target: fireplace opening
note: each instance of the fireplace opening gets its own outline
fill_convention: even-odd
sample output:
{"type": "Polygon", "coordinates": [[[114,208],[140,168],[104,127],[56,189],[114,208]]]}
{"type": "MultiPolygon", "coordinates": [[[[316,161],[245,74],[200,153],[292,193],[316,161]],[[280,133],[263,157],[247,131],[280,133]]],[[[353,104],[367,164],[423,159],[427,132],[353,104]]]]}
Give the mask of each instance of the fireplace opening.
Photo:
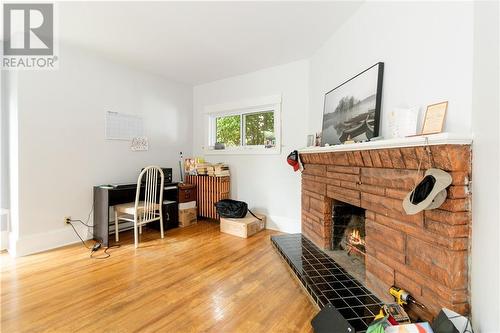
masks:
{"type": "Polygon", "coordinates": [[[330,250],[325,252],[331,257],[349,273],[361,282],[365,283],[365,210],[361,208],[339,201],[333,200],[332,205],[332,230],[331,235],[330,250]]]}

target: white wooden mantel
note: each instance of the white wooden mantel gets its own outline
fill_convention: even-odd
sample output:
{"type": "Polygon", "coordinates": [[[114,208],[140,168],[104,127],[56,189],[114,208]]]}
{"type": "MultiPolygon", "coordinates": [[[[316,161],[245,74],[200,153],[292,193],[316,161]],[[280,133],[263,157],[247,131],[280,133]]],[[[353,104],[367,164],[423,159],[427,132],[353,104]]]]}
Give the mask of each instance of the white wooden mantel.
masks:
{"type": "Polygon", "coordinates": [[[413,147],[429,145],[468,145],[472,144],[472,134],[445,133],[440,133],[431,135],[408,137],[403,138],[385,139],[360,143],[344,144],[335,145],[324,147],[310,147],[299,149],[298,152],[302,154],[312,153],[333,152],[353,151],[366,150],[381,149],[396,148],[413,147]]]}

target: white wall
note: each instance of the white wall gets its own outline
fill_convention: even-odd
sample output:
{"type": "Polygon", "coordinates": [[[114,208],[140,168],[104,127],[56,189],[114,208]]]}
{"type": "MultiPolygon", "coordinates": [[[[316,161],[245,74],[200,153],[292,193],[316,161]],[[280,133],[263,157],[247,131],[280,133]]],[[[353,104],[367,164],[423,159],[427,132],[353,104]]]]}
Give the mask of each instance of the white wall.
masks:
{"type": "Polygon", "coordinates": [[[0,114],[0,194],[0,250],[5,250],[8,245],[8,222],[10,202],[9,167],[9,114],[10,104],[13,93],[10,88],[12,77],[12,73],[5,71],[0,71],[0,100],[2,112],[0,114]]]}
{"type": "Polygon", "coordinates": [[[7,233],[4,231],[1,232],[2,249],[7,248],[11,244],[15,244],[10,239],[17,239],[18,231],[18,224],[9,223],[18,218],[18,148],[17,103],[17,72],[12,72],[2,71],[2,79],[3,83],[2,88],[2,121],[7,128],[2,127],[2,156],[1,173],[4,178],[1,185],[2,187],[2,209],[8,212],[8,216],[3,216],[3,221],[9,224],[1,229],[7,229],[7,233]]]}
{"type": "Polygon", "coordinates": [[[290,151],[304,145],[306,141],[306,126],[308,102],[308,61],[299,61],[251,73],[197,86],[194,89],[194,147],[193,151],[195,156],[203,156],[203,146],[206,145],[208,125],[204,120],[203,111],[205,106],[245,100],[278,94],[282,94],[282,151],[280,155],[223,155],[217,156],[209,155],[205,156],[208,161],[216,162],[221,161],[229,164],[231,171],[231,198],[247,201],[250,209],[267,214],[268,228],[277,229],[288,232],[300,232],[300,175],[294,171],[286,162],[286,158],[290,151]]]}
{"type": "Polygon", "coordinates": [[[432,103],[449,100],[449,105],[445,128],[449,132],[470,132],[470,120],[472,73],[472,42],[473,6],[472,2],[453,3],[449,2],[367,2],[360,7],[348,21],[311,57],[309,131],[313,133],[321,130],[324,98],[325,93],[363,70],[380,61],[385,62],[381,120],[381,134],[388,136],[386,115],[395,107],[419,106],[423,108],[432,103]]]}
{"type": "Polygon", "coordinates": [[[9,115],[8,108],[8,96],[10,93],[8,89],[9,88],[8,81],[8,71],[0,71],[0,100],[2,112],[0,114],[0,185],[0,209],[7,208],[8,206],[8,157],[8,124],[9,120],[8,115],[9,115]]]}
{"type": "Polygon", "coordinates": [[[174,179],[179,179],[178,165],[179,151],[190,154],[192,147],[192,87],[170,82],[160,77],[135,70],[123,65],[116,64],[84,51],[62,46],[60,50],[60,69],[52,71],[20,71],[18,77],[18,126],[19,184],[18,189],[19,211],[19,232],[11,249],[19,255],[38,251],[77,241],[70,227],[63,224],[63,216],[86,219],[92,205],[92,186],[97,184],[123,182],[135,182],[141,167],[152,164],[174,168],[174,179]],[[150,147],[148,152],[130,152],[129,141],[104,140],[104,117],[107,110],[143,116],[150,147]]]}
{"type": "Polygon", "coordinates": [[[474,16],[474,65],[472,105],[473,157],[473,208],[471,289],[472,299],[472,310],[474,329],[478,332],[500,332],[500,308],[498,300],[500,296],[500,248],[499,244],[500,222],[500,124],[500,81],[499,20],[500,10],[498,2],[476,2],[474,16]]]}

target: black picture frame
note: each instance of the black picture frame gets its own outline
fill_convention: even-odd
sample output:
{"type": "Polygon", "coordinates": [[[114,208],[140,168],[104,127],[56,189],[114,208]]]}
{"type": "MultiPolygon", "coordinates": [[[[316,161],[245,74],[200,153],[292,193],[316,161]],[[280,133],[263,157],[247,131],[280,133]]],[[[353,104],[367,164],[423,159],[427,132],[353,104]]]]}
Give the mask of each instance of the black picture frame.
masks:
{"type": "Polygon", "coordinates": [[[384,62],[378,62],[370,67],[325,93],[321,142],[321,146],[340,144],[351,139],[356,142],[365,141],[369,141],[370,139],[379,135],[384,66],[384,62]]]}

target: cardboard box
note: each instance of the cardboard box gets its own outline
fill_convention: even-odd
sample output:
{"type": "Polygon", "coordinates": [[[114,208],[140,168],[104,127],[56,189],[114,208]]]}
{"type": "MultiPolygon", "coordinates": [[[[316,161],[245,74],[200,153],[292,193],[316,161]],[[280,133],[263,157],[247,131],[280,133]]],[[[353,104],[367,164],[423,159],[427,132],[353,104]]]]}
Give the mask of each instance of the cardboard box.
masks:
{"type": "Polygon", "coordinates": [[[263,220],[259,220],[248,213],[245,217],[240,219],[234,218],[220,218],[220,230],[221,232],[244,238],[247,238],[257,233],[265,228],[265,222],[266,216],[258,214],[255,215],[263,220]]]}
{"type": "Polygon", "coordinates": [[[197,208],[195,207],[193,208],[183,209],[179,210],[179,226],[181,227],[185,227],[195,223],[197,223],[197,208]]]}
{"type": "Polygon", "coordinates": [[[179,203],[179,210],[182,210],[192,208],[196,208],[196,201],[191,201],[189,202],[179,203]]]}

